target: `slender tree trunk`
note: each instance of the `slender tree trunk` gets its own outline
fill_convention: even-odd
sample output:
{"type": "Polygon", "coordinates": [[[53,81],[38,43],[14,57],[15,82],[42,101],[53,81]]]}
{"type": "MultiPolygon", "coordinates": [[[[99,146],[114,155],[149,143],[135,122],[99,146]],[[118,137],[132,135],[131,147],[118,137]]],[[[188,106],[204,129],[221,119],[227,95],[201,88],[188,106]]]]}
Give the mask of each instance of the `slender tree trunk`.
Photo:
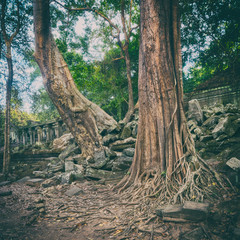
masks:
{"type": "Polygon", "coordinates": [[[6,55],[8,67],[8,77],[6,86],[6,104],[5,121],[4,140],[4,146],[3,165],[3,174],[7,176],[9,174],[10,158],[10,120],[11,100],[11,95],[13,79],[13,68],[11,52],[11,48],[10,44],[7,44],[7,53],[6,55]]]}
{"type": "Polygon", "coordinates": [[[127,75],[128,85],[128,97],[129,95],[128,104],[128,110],[123,120],[125,123],[129,122],[131,117],[134,112],[134,107],[133,90],[132,86],[131,69],[131,65],[129,53],[128,46],[127,48],[124,52],[124,56],[126,64],[127,75]]]}
{"type": "Polygon", "coordinates": [[[208,186],[211,177],[220,182],[218,177],[198,156],[195,150],[194,143],[187,128],[185,116],[183,110],[183,94],[181,72],[182,65],[181,61],[180,38],[180,25],[178,13],[178,0],[141,0],[140,10],[141,8],[141,35],[139,55],[139,79],[138,83],[139,101],[139,116],[138,133],[134,157],[130,172],[116,187],[122,191],[128,189],[132,198],[141,196],[145,198],[147,196],[158,197],[160,201],[166,201],[173,200],[174,202],[194,199],[201,202],[206,195],[211,196],[208,186]]]}
{"type": "Polygon", "coordinates": [[[78,90],[74,83],[74,82],[67,65],[58,49],[51,33],[49,7],[49,0],[34,0],[34,16],[35,38],[35,58],[40,68],[43,77],[44,85],[49,95],[63,120],[69,128],[81,150],[84,157],[93,155],[95,151],[98,151],[102,149],[101,137],[98,132],[117,124],[116,121],[95,104],[86,99],[78,90]]]}

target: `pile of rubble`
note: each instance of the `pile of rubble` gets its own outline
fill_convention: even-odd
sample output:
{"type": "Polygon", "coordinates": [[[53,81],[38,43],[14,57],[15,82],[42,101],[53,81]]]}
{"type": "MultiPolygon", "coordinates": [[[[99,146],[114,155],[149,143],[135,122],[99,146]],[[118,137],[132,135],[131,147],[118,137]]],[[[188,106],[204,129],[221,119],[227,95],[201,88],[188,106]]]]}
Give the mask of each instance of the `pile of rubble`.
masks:
{"type": "Polygon", "coordinates": [[[240,166],[240,150],[239,152],[240,144],[240,109],[231,104],[227,104],[226,106],[218,104],[211,107],[204,107],[202,110],[197,100],[191,100],[189,103],[188,117],[188,121],[187,123],[193,138],[195,141],[196,147],[201,157],[207,161],[211,165],[221,172],[226,173],[233,183],[239,184],[237,178],[239,174],[240,166]]]}

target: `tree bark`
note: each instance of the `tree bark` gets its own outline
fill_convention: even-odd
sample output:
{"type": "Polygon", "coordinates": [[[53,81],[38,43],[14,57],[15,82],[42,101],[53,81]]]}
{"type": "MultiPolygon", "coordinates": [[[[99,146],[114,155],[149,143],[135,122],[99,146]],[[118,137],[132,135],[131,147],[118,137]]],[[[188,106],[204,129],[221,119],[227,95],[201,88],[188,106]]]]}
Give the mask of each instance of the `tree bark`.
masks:
{"type": "Polygon", "coordinates": [[[9,44],[7,44],[7,53],[6,55],[8,67],[8,77],[6,87],[6,105],[5,120],[4,139],[4,145],[3,164],[3,173],[4,175],[8,175],[9,174],[10,158],[10,113],[11,95],[13,79],[13,66],[11,52],[11,45],[9,44]]]}
{"type": "Polygon", "coordinates": [[[51,32],[49,6],[49,0],[34,0],[34,17],[35,39],[35,58],[40,68],[43,78],[44,85],[49,95],[63,120],[66,124],[73,135],[82,152],[82,156],[86,157],[89,156],[93,156],[94,152],[102,149],[101,138],[99,134],[99,131],[116,125],[116,121],[95,104],[86,99],[78,90],[74,83],[74,82],[67,65],[57,47],[51,32]]]}
{"type": "Polygon", "coordinates": [[[211,194],[208,190],[207,183],[211,177],[218,180],[218,176],[199,158],[195,150],[194,143],[186,125],[186,120],[183,109],[183,93],[181,73],[182,64],[181,59],[180,36],[180,25],[178,13],[178,0],[141,0],[140,8],[141,12],[140,18],[141,22],[140,28],[141,34],[139,56],[139,78],[138,82],[139,102],[139,115],[138,134],[137,138],[134,159],[129,174],[115,187],[121,191],[128,189],[131,196],[136,197],[143,196],[159,197],[160,201],[174,200],[174,202],[195,199],[193,200],[202,201],[206,193],[211,194]],[[199,189],[199,184],[203,185],[199,189]]]}
{"type": "Polygon", "coordinates": [[[173,166],[183,155],[182,139],[180,129],[181,124],[180,111],[181,100],[178,96],[178,89],[181,90],[181,86],[179,86],[180,78],[178,58],[177,61],[175,56],[179,49],[174,45],[175,37],[173,15],[173,1],[163,1],[147,0],[141,0],[141,37],[139,63],[139,127],[139,131],[137,139],[135,155],[132,167],[132,177],[137,178],[147,169],[151,169],[160,168],[161,172],[168,172],[169,177],[173,170],[173,166]]]}
{"type": "Polygon", "coordinates": [[[11,48],[13,39],[16,37],[19,32],[21,25],[20,20],[19,7],[19,3],[17,0],[17,22],[15,31],[9,36],[8,37],[6,26],[5,18],[5,14],[7,2],[6,0],[2,0],[1,3],[2,6],[1,11],[1,32],[3,36],[4,42],[6,46],[6,56],[8,67],[8,77],[6,85],[6,108],[5,119],[4,140],[4,144],[3,165],[3,174],[7,176],[9,174],[10,158],[11,158],[10,153],[10,123],[11,103],[11,97],[13,78],[13,65],[11,48]]]}

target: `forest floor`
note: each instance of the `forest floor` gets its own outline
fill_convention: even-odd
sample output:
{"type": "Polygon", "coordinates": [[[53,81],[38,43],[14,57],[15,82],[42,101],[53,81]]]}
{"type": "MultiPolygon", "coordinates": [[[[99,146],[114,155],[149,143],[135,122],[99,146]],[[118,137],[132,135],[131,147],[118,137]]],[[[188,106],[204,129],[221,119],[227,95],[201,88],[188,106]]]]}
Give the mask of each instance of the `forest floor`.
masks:
{"type": "Polygon", "coordinates": [[[13,183],[0,187],[0,192],[10,193],[8,196],[0,196],[0,240],[7,240],[84,240],[113,239],[127,239],[131,240],[136,239],[148,240],[169,239],[226,239],[234,239],[233,232],[236,227],[240,228],[240,218],[239,214],[240,204],[240,200],[239,196],[235,195],[226,196],[223,202],[212,204],[209,217],[206,221],[197,223],[182,223],[164,222],[153,213],[152,218],[139,216],[139,204],[127,202],[122,196],[112,191],[111,188],[113,183],[102,185],[94,181],[85,181],[83,182],[75,182],[69,185],[58,185],[53,187],[43,188],[39,186],[29,186],[25,183],[13,183]],[[78,195],[68,196],[66,192],[74,187],[80,189],[78,195]],[[187,233],[192,233],[194,237],[190,235],[183,235],[187,233]]]}

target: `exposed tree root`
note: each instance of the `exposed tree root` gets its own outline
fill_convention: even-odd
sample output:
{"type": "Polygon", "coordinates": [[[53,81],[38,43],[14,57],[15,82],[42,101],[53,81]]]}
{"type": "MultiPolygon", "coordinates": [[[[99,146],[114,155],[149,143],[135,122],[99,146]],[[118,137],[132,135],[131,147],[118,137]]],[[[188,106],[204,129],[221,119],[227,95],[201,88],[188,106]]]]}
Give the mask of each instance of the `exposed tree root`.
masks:
{"type": "Polygon", "coordinates": [[[205,200],[212,201],[221,198],[222,194],[219,193],[228,189],[224,186],[223,181],[217,173],[202,159],[197,154],[194,156],[186,156],[182,158],[175,164],[174,170],[169,177],[165,172],[161,172],[157,169],[145,170],[140,176],[136,176],[132,180],[131,175],[124,178],[116,188],[120,192],[131,201],[138,201],[141,203],[148,203],[148,207],[153,204],[156,207],[168,203],[174,204],[177,203],[182,203],[186,201],[191,201],[202,202],[205,200]]]}

